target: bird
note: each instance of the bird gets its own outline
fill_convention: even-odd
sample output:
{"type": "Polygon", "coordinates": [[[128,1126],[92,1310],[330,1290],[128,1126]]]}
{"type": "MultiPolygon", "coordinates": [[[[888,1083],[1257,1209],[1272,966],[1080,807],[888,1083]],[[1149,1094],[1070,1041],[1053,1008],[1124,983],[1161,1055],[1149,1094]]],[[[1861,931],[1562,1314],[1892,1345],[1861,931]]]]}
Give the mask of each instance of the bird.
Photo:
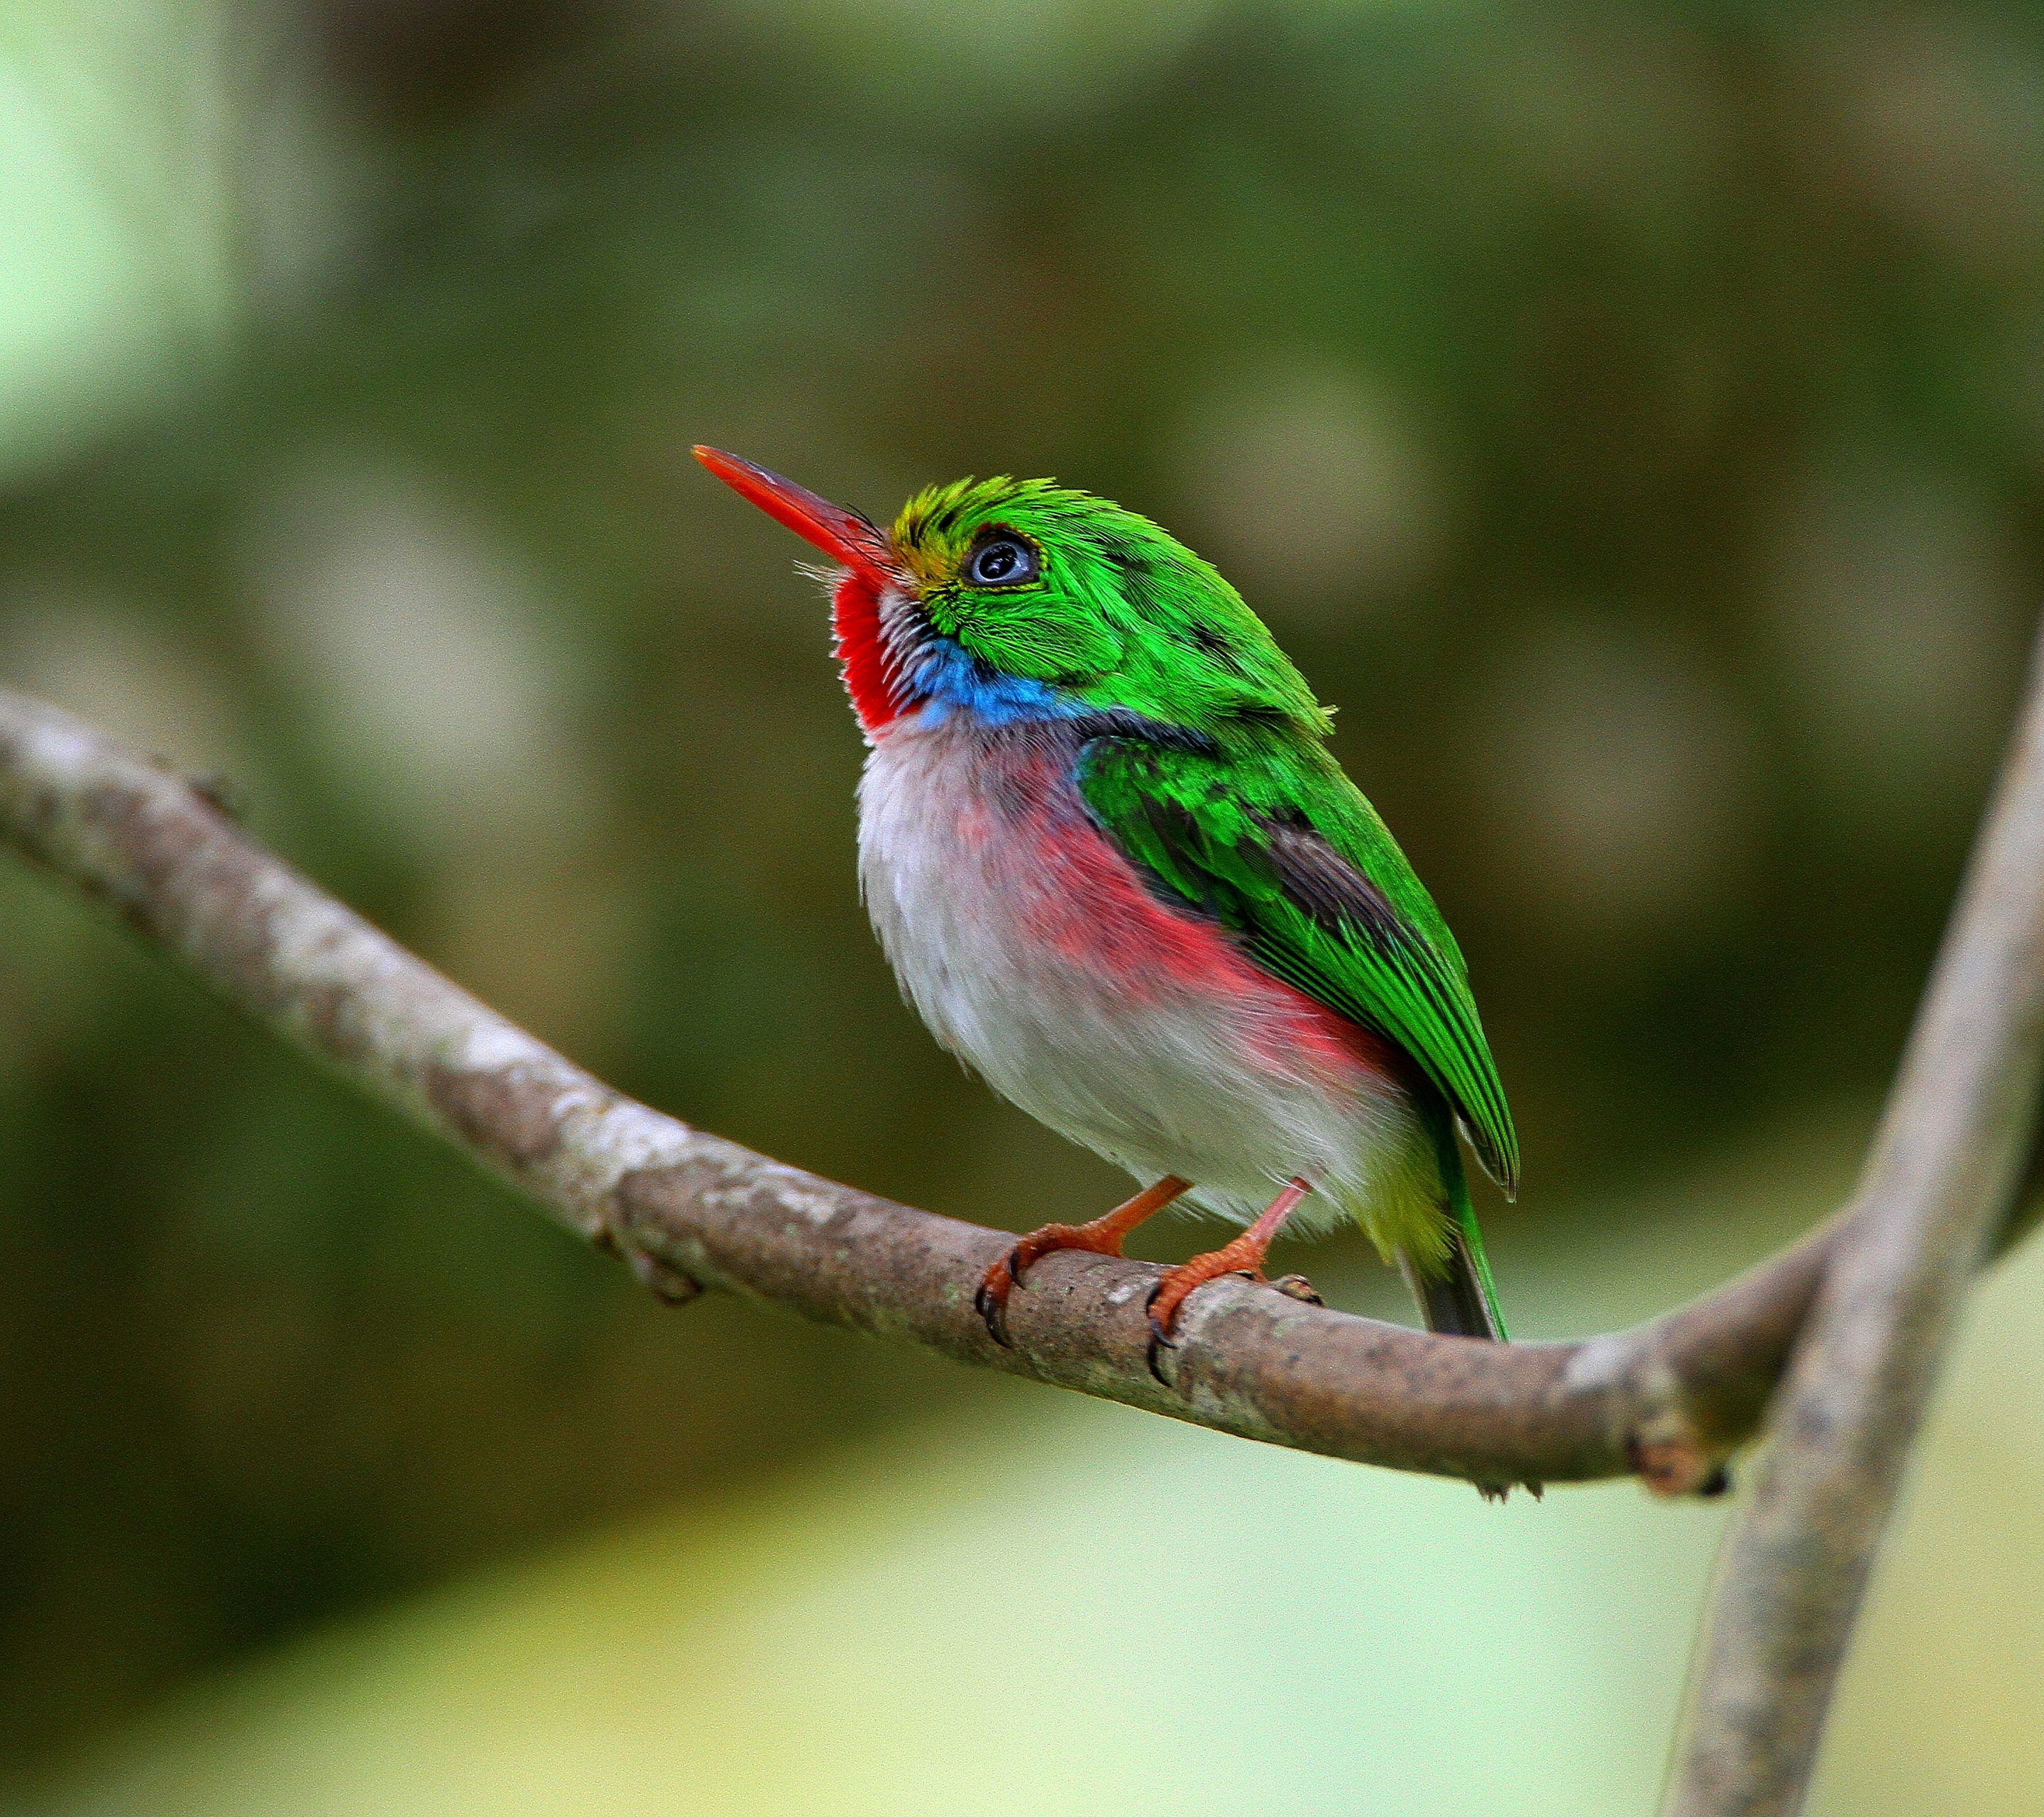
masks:
{"type": "Polygon", "coordinates": [[[1214,567],[1137,511],[1049,479],[965,478],[916,493],[888,528],[737,455],[697,446],[708,471],[826,555],[836,657],[869,751],[858,791],[859,880],[875,932],[905,996],[938,1041],[1022,1110],[1132,1174],[1141,1189],[1105,1216],[1023,1235],[979,1281],[974,1302],[991,1337],[1007,1344],[1009,1301],[1035,1262],[1059,1249],[1117,1255],[1135,1227],[1175,1202],[1244,1227],[1231,1242],[1164,1272],[1148,1300],[1151,1369],[1160,1381],[1190,1295],[1224,1275],[1262,1279],[1267,1248],[1281,1227],[1312,1235],[1352,1220],[1406,1281],[1427,1330],[1501,1343],[1508,1335],[1473,1208],[1461,1145],[1509,1197],[1520,1183],[1518,1138],[1454,936],[1382,820],[1327,747],[1333,720],[1262,620],[1214,567]]]}

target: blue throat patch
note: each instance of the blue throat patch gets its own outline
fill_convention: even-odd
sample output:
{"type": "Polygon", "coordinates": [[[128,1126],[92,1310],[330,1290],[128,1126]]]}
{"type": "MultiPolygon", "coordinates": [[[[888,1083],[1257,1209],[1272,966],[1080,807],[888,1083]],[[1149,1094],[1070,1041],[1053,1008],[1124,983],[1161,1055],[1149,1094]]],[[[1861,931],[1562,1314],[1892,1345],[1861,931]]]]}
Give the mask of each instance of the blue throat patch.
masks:
{"type": "Polygon", "coordinates": [[[1001,726],[1026,720],[1077,718],[1095,710],[1068,691],[1048,682],[1000,672],[964,650],[955,640],[933,635],[919,649],[908,679],[915,693],[923,697],[922,712],[934,724],[955,710],[966,710],[988,725],[1001,726]]]}

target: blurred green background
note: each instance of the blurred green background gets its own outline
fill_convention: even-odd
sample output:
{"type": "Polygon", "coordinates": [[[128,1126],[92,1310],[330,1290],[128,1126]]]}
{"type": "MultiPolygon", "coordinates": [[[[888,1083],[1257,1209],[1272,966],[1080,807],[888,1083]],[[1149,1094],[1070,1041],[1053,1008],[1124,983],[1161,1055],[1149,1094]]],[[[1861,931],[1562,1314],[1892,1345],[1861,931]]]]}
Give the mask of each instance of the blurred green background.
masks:
{"type": "MultiPolygon", "coordinates": [[[[11,0],[0,18],[0,674],[237,793],[258,835],[460,980],[628,1091],[787,1159],[924,1205],[1017,1226],[1105,1207],[1119,1182],[964,1078],[901,1006],[855,901],[850,797],[860,754],[797,545],[693,467],[708,440],[881,516],[917,483],[976,471],[1055,474],[1145,509],[1222,563],[1342,713],[1338,750],[1404,840],[1467,949],[1528,1157],[1522,1204],[1485,1208],[1515,1325],[1554,1335],[1644,1315],[1765,1251],[1841,1191],[1906,1025],[2002,738],[2044,579],[2044,17],[2034,6],[1047,0],[11,0]]],[[[0,864],[0,1788],[24,1812],[1646,1811],[1720,1512],[1653,1508],[1623,1484],[1489,1511],[1466,1490],[1269,1452],[713,1302],[663,1313],[601,1260],[235,1019],[39,877],[0,864]]],[[[2044,1268],[2029,1254],[1983,1296],[1847,1689],[1819,1800],[1831,1812],[2031,1812],[2044,1802],[2044,1595],[2034,1583],[2044,1268]]],[[[1357,1242],[1286,1257],[1355,1308],[1404,1316],[1357,1242]]],[[[1150,1234],[1146,1254],[1201,1247],[1185,1224],[1150,1234]]]]}

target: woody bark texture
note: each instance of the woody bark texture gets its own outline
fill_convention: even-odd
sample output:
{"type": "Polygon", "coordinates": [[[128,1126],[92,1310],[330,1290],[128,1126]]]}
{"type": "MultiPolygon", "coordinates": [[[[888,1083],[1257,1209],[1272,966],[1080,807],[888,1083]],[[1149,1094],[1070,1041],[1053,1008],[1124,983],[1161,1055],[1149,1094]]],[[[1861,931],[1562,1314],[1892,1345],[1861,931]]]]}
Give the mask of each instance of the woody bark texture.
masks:
{"type": "MultiPolygon", "coordinates": [[[[242,832],[202,791],[51,706],[0,690],[0,832],[25,852],[98,898],[246,1012],[495,1174],[590,1240],[622,1254],[653,1291],[676,1301],[709,1288],[1247,1437],[1386,1466],[1488,1481],[1577,1481],[1637,1472],[1664,1493],[1696,1490],[1756,1427],[1833,1260],[1878,1205],[1865,1202],[1726,1288],[1639,1328],[1573,1343],[1498,1346],[1419,1332],[1308,1305],[1242,1280],[1215,1284],[1189,1302],[1164,1386],[1147,1369],[1144,1298],[1158,1272],[1151,1264],[1070,1253],[1047,1258],[1011,1306],[1012,1349],[992,1343],[973,1307],[974,1285],[1012,1239],[1006,1234],[901,1206],[775,1162],[625,1098],[490,1010],[310,884],[242,832]]],[[[1959,941],[2031,951],[2044,887],[2010,883],[1967,923],[1959,941]]],[[[1942,1080],[1908,1072],[1890,1120],[1900,1130],[1942,1125],[1942,1080]]],[[[1996,1208],[2016,1137],[2011,1128],[1995,1154],[1965,1175],[1983,1223],[1996,1208]]],[[[2006,958],[1983,969],[1946,965],[1936,989],[1948,996],[2004,980],[2006,958]]],[[[2034,774],[2022,773],[2027,793],[2003,814],[2038,820],[2034,774]]],[[[1963,1028],[1991,1006],[1954,1005],[1941,1025],[1963,1028]]]]}
{"type": "Polygon", "coordinates": [[[1770,1415],[1774,1442],[1727,1547],[1696,1673],[1682,1757],[1666,1807],[1672,1817],[1771,1817],[1802,1808],[1823,1720],[1874,1557],[1968,1282],[2001,1226],[2034,1132],[2044,1024],[2044,714],[2037,672],[1856,1199],[1846,1236],[1831,1255],[1770,1415]]]}

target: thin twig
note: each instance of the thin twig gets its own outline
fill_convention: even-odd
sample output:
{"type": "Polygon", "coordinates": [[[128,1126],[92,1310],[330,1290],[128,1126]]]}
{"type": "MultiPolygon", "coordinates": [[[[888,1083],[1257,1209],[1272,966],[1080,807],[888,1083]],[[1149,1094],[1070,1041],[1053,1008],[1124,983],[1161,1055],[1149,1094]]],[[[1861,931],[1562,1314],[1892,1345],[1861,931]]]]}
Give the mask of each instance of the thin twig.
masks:
{"type": "Polygon", "coordinates": [[[1877,1546],[1968,1283],[2016,1185],[2034,1131],[2044,1027],[2044,674],[2033,673],[2028,699],[1866,1169],[1849,1228],[1834,1250],[1773,1413],[1773,1442],[1743,1516],[1729,1539],[1696,1673],[1684,1756],[1669,1790],[1669,1817],[1785,1817],[1802,1807],[1828,1705],[1877,1546]]]}
{"type": "MultiPolygon", "coordinates": [[[[180,777],[138,759],[58,709],[0,690],[0,836],[118,911],[240,1008],[522,1191],[567,1225],[628,1258],[649,1287],[677,1300],[709,1287],[742,1293],[807,1316],[1254,1439],[1379,1465],[1484,1481],[1593,1480],[1635,1472],[1663,1493],[1696,1491],[1755,1429],[1835,1248],[1854,1219],[1842,1216],[1726,1287],[1635,1330],[1572,1343],[1500,1346],[1424,1333],[1316,1308],[1242,1280],[1214,1284],[1190,1301],[1165,1386],[1147,1368],[1144,1299],[1158,1270],[1146,1263],[1064,1253],[1039,1263],[1011,1308],[1012,1350],[992,1343],[972,1305],[973,1288],[1009,1235],[898,1205],[772,1161],[624,1098],[454,985],[260,848],[180,777]]],[[[1929,1114],[1929,1081],[1909,1081],[1893,1114],[1905,1124],[1929,1114]]]]}

